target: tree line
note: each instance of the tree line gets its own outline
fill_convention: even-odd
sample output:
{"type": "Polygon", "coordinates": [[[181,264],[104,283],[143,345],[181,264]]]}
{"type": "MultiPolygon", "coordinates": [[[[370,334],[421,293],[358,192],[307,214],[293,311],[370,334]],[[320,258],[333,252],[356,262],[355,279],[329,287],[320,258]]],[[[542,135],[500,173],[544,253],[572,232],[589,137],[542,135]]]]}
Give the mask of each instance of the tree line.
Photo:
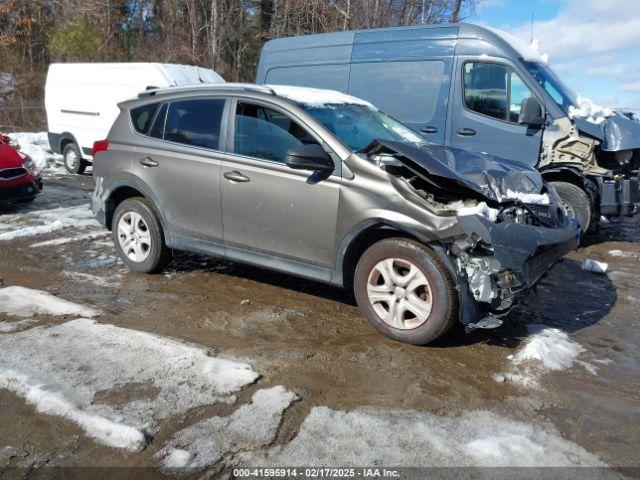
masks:
{"type": "Polygon", "coordinates": [[[269,39],[287,36],[346,30],[460,21],[472,14],[475,6],[480,0],[0,0],[0,73],[9,73],[15,84],[2,95],[5,104],[42,99],[45,73],[49,63],[86,61],[159,62],[191,64],[214,69],[228,81],[253,81],[261,47],[269,39]]]}

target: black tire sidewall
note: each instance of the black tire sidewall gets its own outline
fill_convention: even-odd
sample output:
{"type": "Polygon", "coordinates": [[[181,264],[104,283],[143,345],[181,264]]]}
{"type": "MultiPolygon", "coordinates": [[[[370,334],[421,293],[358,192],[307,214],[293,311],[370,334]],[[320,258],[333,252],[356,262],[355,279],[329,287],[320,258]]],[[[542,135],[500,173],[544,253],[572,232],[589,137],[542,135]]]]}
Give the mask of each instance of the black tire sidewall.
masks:
{"type": "Polygon", "coordinates": [[[573,184],[565,182],[552,182],[551,184],[556,190],[561,200],[571,206],[584,234],[589,229],[591,224],[591,218],[593,211],[590,198],[587,192],[573,184]]]}
{"type": "Polygon", "coordinates": [[[81,155],[78,146],[74,143],[70,143],[64,146],[63,153],[63,161],[65,168],[69,173],[76,174],[81,174],[85,172],[86,164],[81,155]],[[70,168],[67,162],[67,155],[69,151],[73,151],[77,157],[77,164],[75,168],[70,168]]]}
{"type": "Polygon", "coordinates": [[[167,250],[161,225],[159,219],[146,200],[142,198],[137,197],[128,199],[119,204],[114,213],[112,224],[112,237],[118,254],[128,268],[134,271],[145,273],[155,273],[161,270],[166,263],[167,250]],[[138,213],[144,219],[150,233],[151,241],[151,246],[150,253],[144,261],[139,263],[133,261],[127,257],[120,247],[117,230],[118,223],[124,214],[132,211],[138,213]]]}
{"type": "Polygon", "coordinates": [[[388,239],[379,242],[370,247],[361,257],[357,266],[354,278],[354,292],[356,300],[364,315],[374,328],[386,336],[402,342],[417,345],[423,345],[432,341],[446,333],[457,320],[457,293],[452,283],[450,274],[446,268],[428,248],[417,242],[404,239],[388,239]],[[433,298],[433,306],[427,321],[418,327],[410,330],[402,330],[392,327],[384,322],[377,314],[369,301],[366,288],[370,272],[377,263],[386,258],[398,258],[407,260],[420,268],[429,282],[433,298]]]}

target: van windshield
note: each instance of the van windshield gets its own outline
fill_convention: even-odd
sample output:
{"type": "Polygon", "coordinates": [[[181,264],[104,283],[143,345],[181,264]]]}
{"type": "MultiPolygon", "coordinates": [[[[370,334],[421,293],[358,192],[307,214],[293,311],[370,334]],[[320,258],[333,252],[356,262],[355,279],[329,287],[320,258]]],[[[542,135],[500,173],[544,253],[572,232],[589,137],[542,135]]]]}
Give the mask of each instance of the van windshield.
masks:
{"type": "Polygon", "coordinates": [[[352,104],[328,104],[319,106],[301,105],[306,111],[329,130],[348,147],[354,151],[361,150],[374,140],[387,140],[416,143],[426,143],[425,139],[403,124],[387,115],[366,105],[352,104]]]}
{"type": "Polygon", "coordinates": [[[577,95],[572,89],[565,85],[555,73],[548,67],[537,62],[530,61],[525,63],[528,69],[532,74],[536,80],[549,94],[557,104],[561,107],[564,112],[568,114],[569,108],[571,106],[577,107],[577,95]]]}

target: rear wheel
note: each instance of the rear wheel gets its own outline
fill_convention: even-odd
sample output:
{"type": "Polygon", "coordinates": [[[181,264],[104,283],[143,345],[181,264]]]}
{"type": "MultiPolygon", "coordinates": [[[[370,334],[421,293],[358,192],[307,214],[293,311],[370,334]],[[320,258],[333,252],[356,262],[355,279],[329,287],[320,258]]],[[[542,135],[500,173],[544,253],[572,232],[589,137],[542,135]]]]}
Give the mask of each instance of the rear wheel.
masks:
{"type": "Polygon", "coordinates": [[[551,182],[551,184],[556,190],[560,198],[567,213],[579,222],[583,232],[587,232],[591,224],[592,212],[593,212],[589,196],[585,190],[573,184],[565,182],[551,182]]]}
{"type": "Polygon", "coordinates": [[[167,264],[171,257],[171,252],[166,246],[161,225],[158,217],[146,199],[142,197],[134,197],[126,200],[119,204],[115,211],[112,223],[112,236],[119,255],[128,268],[135,271],[147,273],[154,273],[159,271],[167,264]]]}
{"type": "Polygon", "coordinates": [[[63,159],[64,165],[66,169],[69,173],[76,174],[83,174],[86,168],[86,164],[81,155],[78,146],[74,143],[68,143],[63,150],[63,159]]]}
{"type": "Polygon", "coordinates": [[[357,302],[369,322],[379,331],[389,337],[402,342],[418,345],[426,344],[438,338],[448,331],[456,323],[458,316],[458,303],[457,294],[450,274],[445,266],[433,252],[425,246],[417,242],[401,238],[393,238],[377,242],[363,253],[357,265],[354,281],[354,291],[357,302]]]}

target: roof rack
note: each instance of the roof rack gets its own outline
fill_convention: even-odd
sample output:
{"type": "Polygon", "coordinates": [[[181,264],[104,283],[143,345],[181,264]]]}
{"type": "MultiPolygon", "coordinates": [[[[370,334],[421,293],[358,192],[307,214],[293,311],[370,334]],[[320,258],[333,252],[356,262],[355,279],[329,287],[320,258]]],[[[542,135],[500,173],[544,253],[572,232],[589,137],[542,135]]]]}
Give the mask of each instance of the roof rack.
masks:
{"type": "Polygon", "coordinates": [[[138,98],[142,98],[150,96],[158,96],[160,95],[187,92],[213,91],[218,90],[252,91],[274,95],[276,94],[271,88],[261,85],[246,83],[223,83],[199,84],[180,86],[176,86],[151,89],[138,93],[138,98]]]}

